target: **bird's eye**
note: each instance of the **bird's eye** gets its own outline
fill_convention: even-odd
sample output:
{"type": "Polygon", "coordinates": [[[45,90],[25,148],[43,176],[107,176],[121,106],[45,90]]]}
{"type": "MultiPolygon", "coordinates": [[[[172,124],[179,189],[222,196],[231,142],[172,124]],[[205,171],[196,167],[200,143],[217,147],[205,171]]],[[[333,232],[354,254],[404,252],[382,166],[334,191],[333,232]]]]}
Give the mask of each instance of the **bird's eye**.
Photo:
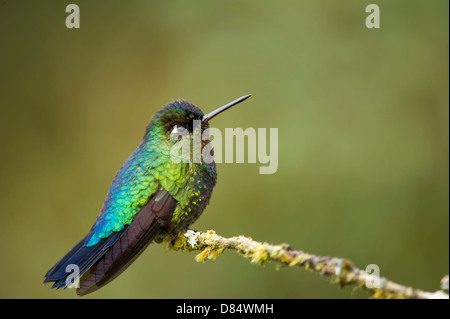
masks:
{"type": "Polygon", "coordinates": [[[185,127],[179,125],[175,125],[172,130],[171,133],[172,134],[183,134],[188,131],[184,128],[185,127]]]}

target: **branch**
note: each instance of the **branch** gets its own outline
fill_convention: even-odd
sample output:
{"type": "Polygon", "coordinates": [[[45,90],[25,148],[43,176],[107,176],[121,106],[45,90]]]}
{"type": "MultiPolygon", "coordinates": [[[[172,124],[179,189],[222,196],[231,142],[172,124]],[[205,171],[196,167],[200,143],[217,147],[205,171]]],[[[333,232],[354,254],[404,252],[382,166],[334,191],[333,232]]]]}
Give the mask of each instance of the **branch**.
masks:
{"type": "MultiPolygon", "coordinates": [[[[179,251],[201,251],[194,259],[199,262],[203,262],[207,260],[213,260],[227,249],[235,250],[240,255],[251,260],[251,263],[263,265],[268,261],[277,262],[279,266],[301,267],[319,274],[334,283],[342,287],[347,286],[353,286],[370,292],[373,298],[395,298],[418,299],[448,299],[449,295],[441,290],[434,292],[428,292],[401,285],[382,277],[378,277],[358,268],[349,260],[342,258],[315,255],[292,249],[288,244],[274,245],[258,242],[244,236],[238,236],[227,238],[218,235],[212,230],[201,232],[189,230],[184,233],[180,234],[174,242],[168,244],[171,249],[179,251]]],[[[442,289],[448,289],[448,275],[443,279],[442,289]]]]}

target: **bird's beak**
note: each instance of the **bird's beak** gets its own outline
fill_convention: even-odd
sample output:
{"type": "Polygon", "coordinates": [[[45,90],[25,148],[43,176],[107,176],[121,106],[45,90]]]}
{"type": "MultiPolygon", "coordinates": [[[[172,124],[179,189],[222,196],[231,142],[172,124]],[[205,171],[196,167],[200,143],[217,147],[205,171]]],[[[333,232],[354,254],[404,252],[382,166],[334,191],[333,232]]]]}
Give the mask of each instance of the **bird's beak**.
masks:
{"type": "Polygon", "coordinates": [[[223,106],[203,116],[202,121],[203,123],[207,123],[208,122],[213,118],[224,111],[241,102],[245,100],[251,96],[251,94],[250,94],[243,96],[223,106]]]}

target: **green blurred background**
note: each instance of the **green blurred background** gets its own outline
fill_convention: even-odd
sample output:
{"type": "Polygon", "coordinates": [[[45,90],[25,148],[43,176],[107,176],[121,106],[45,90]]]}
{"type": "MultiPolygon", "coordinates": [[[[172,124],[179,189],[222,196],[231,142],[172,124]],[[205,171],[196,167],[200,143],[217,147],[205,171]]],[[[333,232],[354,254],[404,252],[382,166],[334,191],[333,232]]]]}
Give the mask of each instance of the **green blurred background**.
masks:
{"type": "MultiPolygon", "coordinates": [[[[138,144],[153,113],[174,98],[185,98],[208,112],[244,94],[252,93],[254,97],[214,120],[214,127],[279,128],[279,169],[275,175],[259,175],[259,164],[218,164],[219,181],[209,206],[193,228],[200,230],[214,229],[223,236],[243,235],[273,243],[288,242],[292,247],[316,254],[350,258],[361,268],[374,263],[380,267],[381,275],[400,283],[431,291],[439,289],[439,279],[449,271],[449,119],[449,80],[448,1],[256,1],[120,1],[97,2],[77,0],[81,13],[81,29],[67,29],[65,8],[69,1],[0,1],[0,252],[0,298],[73,298],[74,290],[56,291],[42,284],[44,273],[88,232],[98,213],[115,172],[138,144]],[[366,29],[365,6],[377,2],[381,11],[381,29],[366,29]]],[[[297,268],[276,269],[273,263],[261,268],[229,251],[213,262],[195,263],[193,253],[170,252],[162,245],[152,245],[123,275],[88,298],[366,298],[369,294],[331,286],[320,276],[297,268]]]]}

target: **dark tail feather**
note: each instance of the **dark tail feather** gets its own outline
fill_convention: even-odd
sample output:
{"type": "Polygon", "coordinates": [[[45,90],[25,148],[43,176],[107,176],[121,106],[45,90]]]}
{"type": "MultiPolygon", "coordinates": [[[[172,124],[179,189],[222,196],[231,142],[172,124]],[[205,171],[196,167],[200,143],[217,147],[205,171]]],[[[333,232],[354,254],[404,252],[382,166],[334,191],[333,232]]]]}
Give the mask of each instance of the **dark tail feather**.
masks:
{"type": "Polygon", "coordinates": [[[87,235],[74,247],[51,269],[46,273],[44,283],[50,282],[54,282],[52,288],[67,288],[66,279],[72,273],[72,269],[67,267],[71,265],[76,265],[79,269],[79,276],[82,276],[89,268],[93,264],[115,243],[120,236],[121,232],[118,232],[100,241],[97,245],[90,247],[86,247],[85,245],[91,233],[87,235]]]}

